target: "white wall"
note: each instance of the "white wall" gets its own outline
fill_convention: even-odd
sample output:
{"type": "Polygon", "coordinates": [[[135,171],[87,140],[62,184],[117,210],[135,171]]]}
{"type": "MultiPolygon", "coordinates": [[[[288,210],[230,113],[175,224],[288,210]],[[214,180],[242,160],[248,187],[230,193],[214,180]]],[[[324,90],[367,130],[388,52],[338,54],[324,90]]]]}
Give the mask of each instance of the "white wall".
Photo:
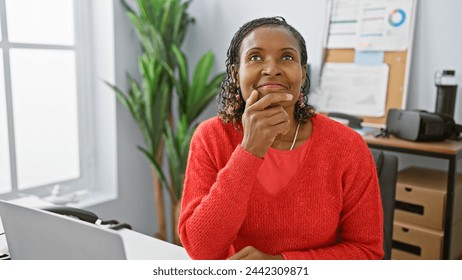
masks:
{"type": "Polygon", "coordinates": [[[437,1],[429,0],[420,0],[418,5],[414,46],[413,60],[410,77],[410,85],[408,99],[408,109],[422,109],[434,112],[436,99],[436,90],[433,76],[435,71],[445,69],[456,69],[457,82],[459,85],[456,103],[455,116],[456,122],[462,123],[462,32],[460,28],[462,25],[462,1],[458,0],[441,0],[437,1]]]}
{"type": "MultiPolygon", "coordinates": [[[[224,71],[224,63],[228,46],[233,35],[242,24],[257,17],[280,15],[301,32],[307,43],[309,61],[313,67],[314,87],[317,83],[316,77],[319,71],[325,12],[325,0],[194,0],[189,11],[196,19],[196,24],[190,28],[183,49],[189,57],[190,65],[194,65],[200,55],[209,50],[215,51],[216,59],[215,72],[224,71]]],[[[436,96],[436,90],[433,84],[433,75],[436,70],[452,68],[456,70],[458,84],[462,87],[462,33],[459,29],[462,24],[462,0],[418,0],[417,20],[407,105],[409,110],[417,108],[434,111],[436,96]]],[[[134,122],[124,108],[119,105],[117,109],[118,129],[117,137],[119,158],[119,200],[92,208],[104,216],[117,218],[122,221],[132,223],[137,230],[152,235],[156,230],[156,217],[152,191],[151,175],[148,163],[135,147],[143,142],[134,122]]],[[[122,88],[126,88],[125,72],[136,73],[137,69],[136,60],[139,50],[135,35],[119,2],[115,0],[116,74],[116,83],[122,88]]],[[[434,160],[422,161],[422,157],[400,156],[401,167],[413,164],[428,165],[444,168],[446,167],[443,160],[434,160]]],[[[462,123],[462,100],[461,91],[459,87],[455,113],[457,122],[462,123]]],[[[200,118],[204,119],[216,115],[215,104],[211,104],[208,109],[200,118]]]]}
{"type": "MultiPolygon", "coordinates": [[[[312,66],[313,88],[318,84],[319,67],[321,59],[323,33],[325,14],[325,0],[287,0],[283,1],[275,0],[195,0],[190,9],[191,14],[196,18],[196,23],[190,29],[183,48],[193,59],[197,59],[199,55],[208,50],[214,51],[217,59],[217,70],[224,71],[224,63],[228,46],[233,35],[242,24],[252,19],[264,16],[272,16],[281,15],[303,35],[307,43],[309,62],[312,66]]],[[[417,0],[418,4],[414,44],[407,104],[408,109],[422,109],[430,111],[434,110],[436,98],[436,89],[433,83],[433,76],[435,71],[445,69],[456,69],[457,83],[462,85],[462,33],[459,28],[462,24],[462,17],[460,13],[462,9],[462,0],[417,0]]],[[[458,96],[455,113],[456,122],[462,123],[462,96],[458,96]]],[[[215,108],[210,108],[208,116],[212,116],[215,108]]],[[[459,86],[458,95],[462,92],[459,86]]]]}
{"type": "MultiPolygon", "coordinates": [[[[288,23],[295,27],[302,35],[305,39],[308,52],[308,61],[311,65],[313,78],[319,76],[319,67],[321,60],[323,31],[325,14],[325,1],[321,0],[287,0],[283,1],[277,0],[194,0],[190,8],[190,14],[196,19],[196,23],[189,28],[183,49],[190,57],[190,64],[195,63],[204,52],[211,50],[215,53],[216,57],[215,71],[225,71],[225,67],[226,53],[232,38],[240,26],[253,19],[261,17],[278,16],[284,17],[288,23]]],[[[203,114],[202,119],[216,115],[216,104],[211,104],[206,112],[203,114]]],[[[312,84],[313,88],[318,83],[317,79],[313,79],[312,84]]]]}
{"type": "MultiPolygon", "coordinates": [[[[462,124],[462,31],[459,30],[462,25],[462,17],[459,12],[462,11],[462,1],[458,0],[441,0],[437,1],[429,0],[418,0],[416,24],[413,52],[408,93],[407,109],[412,110],[417,109],[426,110],[432,113],[435,109],[436,101],[436,88],[434,85],[434,74],[436,70],[451,69],[456,70],[456,78],[458,86],[454,117],[457,123],[462,124]]],[[[448,163],[446,160],[434,159],[416,156],[397,154],[399,157],[399,166],[400,170],[413,165],[444,170],[448,169],[448,163]]],[[[459,165],[458,172],[462,172],[462,165],[459,160],[459,165]]]]}
{"type": "Polygon", "coordinates": [[[309,62],[319,65],[321,58],[321,42],[323,34],[324,18],[325,6],[324,1],[316,0],[287,0],[283,1],[277,0],[194,0],[190,8],[190,13],[196,19],[196,23],[192,25],[187,35],[183,49],[191,56],[191,59],[196,59],[203,53],[208,50],[212,50],[216,54],[217,62],[220,69],[224,70],[224,62],[226,58],[226,52],[233,35],[243,24],[251,20],[259,17],[278,16],[282,16],[302,34],[306,41],[308,50],[309,62]]]}

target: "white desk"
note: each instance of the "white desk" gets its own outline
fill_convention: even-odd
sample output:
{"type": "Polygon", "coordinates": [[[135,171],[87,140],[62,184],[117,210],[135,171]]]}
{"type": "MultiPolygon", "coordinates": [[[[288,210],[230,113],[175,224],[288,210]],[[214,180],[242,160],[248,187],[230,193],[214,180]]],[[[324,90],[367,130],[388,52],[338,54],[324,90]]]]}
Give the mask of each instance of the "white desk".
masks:
{"type": "Polygon", "coordinates": [[[177,246],[167,242],[127,229],[120,229],[120,233],[124,242],[127,259],[132,260],[189,260],[190,258],[183,247],[177,246]]]}

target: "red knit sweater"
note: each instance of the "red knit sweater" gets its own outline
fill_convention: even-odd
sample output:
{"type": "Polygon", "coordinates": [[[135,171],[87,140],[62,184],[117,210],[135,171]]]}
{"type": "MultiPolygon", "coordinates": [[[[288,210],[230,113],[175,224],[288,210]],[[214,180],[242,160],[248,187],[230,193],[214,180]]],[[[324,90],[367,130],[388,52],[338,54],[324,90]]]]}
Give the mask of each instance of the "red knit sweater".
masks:
{"type": "Polygon", "coordinates": [[[267,254],[282,254],[285,259],[379,259],[383,257],[382,243],[383,227],[381,202],[375,165],[369,149],[360,135],[344,125],[331,120],[321,115],[312,118],[313,128],[311,143],[305,159],[289,185],[271,196],[256,180],[256,174],[264,159],[259,158],[244,150],[240,145],[243,135],[230,124],[223,124],[219,118],[214,118],[201,123],[193,136],[186,173],[179,227],[180,238],[189,255],[194,259],[225,259],[245,247],[250,245],[267,254]]]}

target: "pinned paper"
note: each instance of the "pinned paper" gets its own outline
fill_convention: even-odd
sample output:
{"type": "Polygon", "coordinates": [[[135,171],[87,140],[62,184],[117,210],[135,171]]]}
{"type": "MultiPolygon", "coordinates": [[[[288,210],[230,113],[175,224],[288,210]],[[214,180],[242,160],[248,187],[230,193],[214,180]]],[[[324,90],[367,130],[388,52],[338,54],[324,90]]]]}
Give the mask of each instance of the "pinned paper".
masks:
{"type": "Polygon", "coordinates": [[[354,63],[360,65],[379,65],[383,64],[384,58],[384,52],[382,51],[355,51],[355,58],[354,63]]]}
{"type": "Polygon", "coordinates": [[[412,0],[362,0],[360,8],[358,22],[357,40],[355,49],[373,51],[402,51],[408,49],[411,29],[411,16],[414,4],[412,0]]]}
{"type": "Polygon", "coordinates": [[[387,90],[389,71],[389,66],[383,63],[380,65],[359,65],[351,63],[326,63],[324,67],[320,89],[311,93],[311,103],[316,106],[317,110],[321,112],[335,112],[361,116],[380,117],[385,116],[387,90]]]}

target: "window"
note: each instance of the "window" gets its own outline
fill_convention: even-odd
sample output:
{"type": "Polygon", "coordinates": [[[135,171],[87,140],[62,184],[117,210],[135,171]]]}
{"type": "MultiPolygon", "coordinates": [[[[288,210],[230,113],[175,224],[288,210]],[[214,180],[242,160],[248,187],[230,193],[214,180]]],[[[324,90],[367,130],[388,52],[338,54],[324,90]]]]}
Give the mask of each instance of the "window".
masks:
{"type": "Polygon", "coordinates": [[[7,127],[5,89],[3,66],[3,54],[1,49],[0,52],[0,194],[11,191],[10,164],[9,157],[9,149],[8,144],[9,142],[7,130],[6,131],[7,127]]]}
{"type": "MultiPolygon", "coordinates": [[[[85,188],[95,192],[101,190],[96,187],[98,166],[109,160],[107,151],[96,152],[98,143],[104,143],[103,136],[95,130],[102,125],[98,119],[109,119],[102,112],[112,111],[109,107],[95,109],[97,105],[107,101],[97,93],[103,91],[101,77],[108,77],[106,81],[113,82],[114,70],[100,65],[95,68],[97,52],[112,52],[97,45],[101,41],[95,32],[105,32],[109,25],[90,26],[89,21],[98,25],[98,21],[90,18],[100,18],[98,11],[108,14],[105,10],[108,6],[112,8],[112,1],[66,0],[0,0],[0,193],[1,197],[14,197],[21,193],[29,193],[41,196],[49,195],[53,186],[59,184],[65,193],[85,188]],[[107,158],[102,158],[99,154],[105,154],[107,158]]],[[[110,137],[114,137],[114,131],[109,131],[110,137]]],[[[110,62],[107,67],[114,67],[110,62]]]]}

